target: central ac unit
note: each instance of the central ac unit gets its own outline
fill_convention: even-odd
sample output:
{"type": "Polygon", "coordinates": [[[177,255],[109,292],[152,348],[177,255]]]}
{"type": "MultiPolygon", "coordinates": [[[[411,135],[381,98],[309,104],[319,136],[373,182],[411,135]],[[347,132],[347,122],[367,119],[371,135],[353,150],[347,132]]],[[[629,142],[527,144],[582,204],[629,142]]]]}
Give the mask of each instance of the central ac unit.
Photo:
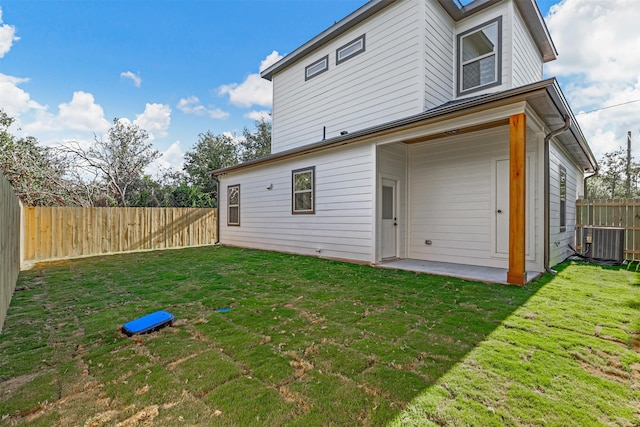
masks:
{"type": "Polygon", "coordinates": [[[582,235],[583,239],[582,251],[585,257],[606,261],[612,261],[620,264],[624,262],[625,232],[625,228],[607,227],[584,227],[582,235]]]}

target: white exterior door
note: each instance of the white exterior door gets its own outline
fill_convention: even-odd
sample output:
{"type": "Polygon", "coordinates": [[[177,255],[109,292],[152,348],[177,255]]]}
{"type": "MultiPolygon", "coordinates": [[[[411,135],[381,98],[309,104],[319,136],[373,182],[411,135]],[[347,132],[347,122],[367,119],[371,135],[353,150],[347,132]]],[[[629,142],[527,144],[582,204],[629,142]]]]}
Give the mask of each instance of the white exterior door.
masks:
{"type": "Polygon", "coordinates": [[[397,256],[397,194],[397,186],[396,181],[387,179],[382,179],[381,204],[381,220],[382,224],[381,231],[381,259],[393,258],[397,256]]]}

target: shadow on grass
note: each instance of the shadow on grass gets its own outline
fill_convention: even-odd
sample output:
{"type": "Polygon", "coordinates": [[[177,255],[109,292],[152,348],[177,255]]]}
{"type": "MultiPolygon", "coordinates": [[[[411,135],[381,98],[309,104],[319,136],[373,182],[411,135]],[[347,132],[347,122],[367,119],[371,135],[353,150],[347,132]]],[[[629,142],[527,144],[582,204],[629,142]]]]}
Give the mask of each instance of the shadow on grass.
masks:
{"type": "Polygon", "coordinates": [[[640,376],[640,303],[640,290],[637,286],[639,275],[623,266],[600,266],[577,262],[566,262],[556,268],[557,276],[546,275],[533,285],[537,294],[522,303],[520,309],[503,319],[500,326],[482,339],[474,349],[416,397],[390,425],[394,426],[421,425],[554,425],[573,426],[596,425],[639,425],[637,380],[640,376]]]}
{"type": "Polygon", "coordinates": [[[21,274],[0,345],[0,423],[62,425],[149,419],[160,425],[386,425],[412,400],[435,383],[553,278],[548,274],[524,287],[497,285],[271,252],[222,247],[208,247],[101,257],[43,265],[21,274]],[[117,328],[127,321],[158,309],[170,310],[177,318],[176,326],[145,336],[124,337],[117,328]],[[218,307],[233,307],[228,313],[216,313],[218,307]]]}

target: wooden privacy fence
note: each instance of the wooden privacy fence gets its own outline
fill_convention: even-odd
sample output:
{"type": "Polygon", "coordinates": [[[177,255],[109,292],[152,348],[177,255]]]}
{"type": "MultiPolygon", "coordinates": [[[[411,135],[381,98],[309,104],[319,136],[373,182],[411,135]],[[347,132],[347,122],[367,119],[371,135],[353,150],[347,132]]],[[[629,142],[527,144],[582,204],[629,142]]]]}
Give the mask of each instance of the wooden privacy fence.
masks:
{"type": "Polygon", "coordinates": [[[0,173],[0,332],[2,330],[7,311],[9,307],[19,274],[21,261],[20,258],[20,237],[21,229],[20,225],[21,207],[19,200],[11,186],[2,173],[0,173]]]}
{"type": "Polygon", "coordinates": [[[97,208],[63,207],[25,207],[24,212],[24,261],[37,261],[143,250],[150,250],[194,246],[211,245],[217,242],[217,209],[193,208],[97,208]]]}
{"type": "Polygon", "coordinates": [[[622,199],[614,199],[596,200],[582,199],[577,201],[576,206],[576,245],[578,250],[582,250],[582,228],[586,226],[601,227],[619,227],[625,229],[625,258],[628,260],[640,260],[640,200],[622,199]]]}

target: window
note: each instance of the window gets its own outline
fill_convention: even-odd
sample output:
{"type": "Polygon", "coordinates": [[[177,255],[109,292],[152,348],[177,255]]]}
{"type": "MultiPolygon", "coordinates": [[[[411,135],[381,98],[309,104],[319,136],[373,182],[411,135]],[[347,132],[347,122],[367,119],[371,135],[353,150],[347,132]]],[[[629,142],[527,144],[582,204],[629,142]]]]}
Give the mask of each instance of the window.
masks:
{"type": "Polygon", "coordinates": [[[227,225],[232,226],[240,226],[240,218],[239,214],[240,208],[240,184],[227,187],[228,212],[227,219],[227,225]]]}
{"type": "Polygon", "coordinates": [[[567,176],[566,169],[561,166],[559,176],[559,187],[560,209],[560,231],[562,232],[566,231],[566,184],[567,176]]]}
{"type": "Polygon", "coordinates": [[[465,32],[458,36],[458,95],[494,86],[501,85],[501,65],[502,19],[499,17],[488,23],[465,32]]]}
{"type": "Polygon", "coordinates": [[[292,171],[292,214],[315,214],[315,199],[314,195],[315,189],[315,167],[311,167],[292,171]]]}
{"type": "Polygon", "coordinates": [[[341,63],[365,51],[365,34],[361,35],[361,36],[336,50],[336,65],[341,63]]]}
{"type": "Polygon", "coordinates": [[[305,80],[308,80],[328,70],[328,55],[309,65],[305,69],[305,80]]]}

